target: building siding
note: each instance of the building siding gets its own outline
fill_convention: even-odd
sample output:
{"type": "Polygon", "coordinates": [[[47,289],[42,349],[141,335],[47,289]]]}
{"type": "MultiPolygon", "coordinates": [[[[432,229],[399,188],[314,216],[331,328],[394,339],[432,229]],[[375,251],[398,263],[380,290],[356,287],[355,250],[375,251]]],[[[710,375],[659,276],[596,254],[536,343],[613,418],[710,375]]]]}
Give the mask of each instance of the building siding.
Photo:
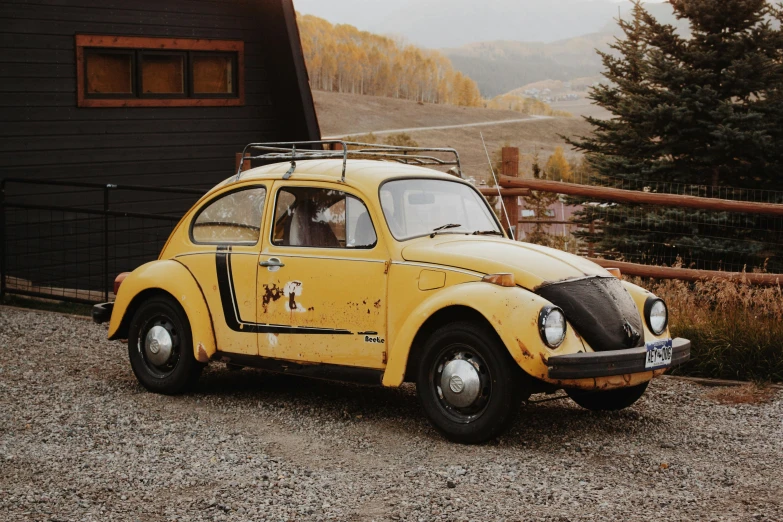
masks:
{"type": "Polygon", "coordinates": [[[317,139],[302,126],[289,123],[301,119],[295,98],[289,94],[297,79],[270,71],[269,63],[279,58],[272,53],[284,53],[287,42],[277,27],[278,39],[270,45],[268,33],[272,18],[280,25],[280,2],[137,0],[133,2],[36,0],[32,1],[7,0],[0,4],[0,122],[0,164],[3,176],[156,185],[209,187],[228,176],[234,168],[234,154],[250,141],[317,139]],[[245,81],[246,103],[244,107],[150,108],[76,108],[76,75],[74,34],[204,38],[245,41],[245,81]],[[276,99],[274,82],[290,84],[278,86],[281,100],[276,99]]]}
{"type": "MultiPolygon", "coordinates": [[[[304,67],[291,0],[4,0],[0,5],[0,178],[16,178],[207,189],[233,174],[236,154],[249,142],[320,139],[320,134],[304,67]],[[241,107],[167,107],[109,108],[77,107],[75,34],[84,34],[243,40],[245,47],[245,105],[241,107]]],[[[34,282],[97,288],[102,286],[103,222],[83,215],[62,213],[48,218],[44,212],[11,212],[7,214],[7,273],[34,282]]],[[[133,219],[113,219],[110,225],[111,271],[125,271],[155,257],[167,236],[171,225],[146,223],[133,219]]],[[[87,208],[103,208],[103,197],[100,191],[73,188],[8,186],[6,201],[87,208]]],[[[130,192],[111,192],[111,210],[182,215],[193,203],[197,196],[130,192]]]]}

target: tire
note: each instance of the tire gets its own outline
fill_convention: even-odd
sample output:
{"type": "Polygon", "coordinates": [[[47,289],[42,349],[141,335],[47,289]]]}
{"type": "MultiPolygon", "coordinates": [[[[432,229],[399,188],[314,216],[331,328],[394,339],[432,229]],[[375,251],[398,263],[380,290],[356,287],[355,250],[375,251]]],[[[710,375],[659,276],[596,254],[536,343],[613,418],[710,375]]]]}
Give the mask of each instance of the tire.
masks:
{"type": "Polygon", "coordinates": [[[134,315],[129,330],[128,348],[131,367],[140,384],[152,392],[170,395],[180,394],[190,389],[196,384],[204,365],[196,361],[193,350],[191,329],[185,312],[173,298],[162,296],[152,298],[143,303],[134,315]],[[165,349],[170,344],[170,350],[165,349]]]}
{"type": "Polygon", "coordinates": [[[630,407],[642,397],[650,382],[646,382],[636,386],[606,391],[595,391],[567,390],[569,397],[580,406],[586,409],[594,411],[615,411],[624,409],[630,407]]]}
{"type": "Polygon", "coordinates": [[[528,397],[530,379],[518,366],[492,330],[470,323],[452,323],[439,328],[427,340],[420,355],[417,373],[417,392],[424,410],[432,425],[449,440],[460,443],[471,444],[484,442],[497,436],[510,426],[520,408],[522,400],[528,397]],[[467,377],[463,380],[453,381],[455,375],[467,377]],[[474,397],[473,402],[467,405],[454,403],[465,402],[474,397]],[[447,383],[449,389],[444,389],[443,382],[447,383]]]}

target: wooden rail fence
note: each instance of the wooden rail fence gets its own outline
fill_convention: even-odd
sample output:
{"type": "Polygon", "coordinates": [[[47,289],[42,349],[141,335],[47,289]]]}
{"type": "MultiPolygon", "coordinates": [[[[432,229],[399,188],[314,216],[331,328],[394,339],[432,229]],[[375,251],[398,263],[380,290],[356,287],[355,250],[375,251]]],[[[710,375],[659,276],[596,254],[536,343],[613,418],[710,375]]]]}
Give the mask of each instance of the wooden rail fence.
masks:
{"type": "Polygon", "coordinates": [[[531,180],[502,176],[499,179],[499,185],[504,188],[524,189],[599,199],[603,201],[655,205],[716,211],[761,214],[775,216],[783,216],[783,205],[766,203],[735,201],[684,195],[654,193],[585,185],[536,179],[531,180]]]}
{"type": "MultiPolygon", "coordinates": [[[[498,179],[505,208],[508,212],[502,214],[502,222],[505,227],[508,222],[516,226],[521,223],[535,221],[519,219],[519,198],[529,195],[531,191],[536,191],[592,198],[597,201],[651,205],[707,210],[719,212],[747,213],[783,217],[783,205],[779,204],[737,201],[673,194],[663,194],[536,179],[518,179],[519,150],[515,148],[504,147],[502,151],[503,169],[498,179]]],[[[618,268],[624,274],[641,277],[664,279],[674,279],[693,282],[718,279],[734,281],[742,281],[755,285],[780,285],[783,281],[783,274],[729,272],[646,265],[595,258],[592,249],[588,249],[588,259],[606,268],[618,268]]],[[[497,196],[497,188],[482,188],[481,192],[486,196],[497,196]]],[[[563,222],[545,221],[552,224],[563,222]]]]}

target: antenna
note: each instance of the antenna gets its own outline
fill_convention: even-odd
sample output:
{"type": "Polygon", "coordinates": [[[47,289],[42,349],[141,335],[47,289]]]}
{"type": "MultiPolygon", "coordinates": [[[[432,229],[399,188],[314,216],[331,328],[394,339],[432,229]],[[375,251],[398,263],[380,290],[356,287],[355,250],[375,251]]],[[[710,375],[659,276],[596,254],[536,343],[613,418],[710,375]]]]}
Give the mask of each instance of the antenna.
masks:
{"type": "Polygon", "coordinates": [[[509,233],[511,236],[512,240],[516,240],[514,230],[511,225],[510,218],[506,209],[501,193],[501,189],[498,182],[498,179],[495,173],[482,132],[480,132],[480,135],[482,142],[489,164],[490,169],[498,191],[498,196],[500,200],[502,209],[507,221],[509,233]]]}

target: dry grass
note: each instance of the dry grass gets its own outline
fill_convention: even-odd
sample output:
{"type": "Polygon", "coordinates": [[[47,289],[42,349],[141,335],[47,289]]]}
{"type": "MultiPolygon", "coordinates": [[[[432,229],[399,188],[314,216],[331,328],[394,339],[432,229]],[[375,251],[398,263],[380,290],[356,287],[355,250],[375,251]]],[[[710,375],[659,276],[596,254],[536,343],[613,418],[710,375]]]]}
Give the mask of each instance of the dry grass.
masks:
{"type": "Polygon", "coordinates": [[[764,287],[719,280],[692,284],[679,281],[640,281],[639,284],[667,301],[670,311],[670,326],[673,336],[687,338],[692,341],[692,361],[680,369],[678,373],[691,376],[764,382],[783,382],[783,290],[780,286],[764,287]]]}
{"type": "Polygon", "coordinates": [[[558,146],[566,147],[566,155],[575,157],[560,136],[584,135],[590,132],[590,126],[580,118],[553,118],[477,128],[465,128],[411,132],[410,136],[423,146],[431,147],[440,146],[454,147],[459,151],[465,175],[479,180],[489,178],[488,162],[481,139],[482,133],[490,154],[505,146],[518,147],[520,151],[520,177],[532,177],[531,167],[532,155],[537,151],[544,162],[558,146]]]}
{"type": "Polygon", "coordinates": [[[323,136],[354,134],[365,134],[370,132],[391,129],[453,125],[524,118],[525,115],[514,111],[463,107],[435,104],[421,104],[414,101],[383,97],[319,91],[313,91],[314,100],[321,130],[323,136]]]}
{"type": "MultiPolygon", "coordinates": [[[[411,101],[377,97],[313,91],[321,130],[324,136],[350,134],[359,135],[381,130],[461,124],[516,119],[525,116],[517,112],[430,104],[421,105],[411,101]]],[[[480,135],[482,132],[490,154],[504,146],[520,147],[520,176],[532,177],[530,166],[532,156],[537,150],[541,158],[547,158],[559,146],[566,146],[567,155],[576,156],[565,144],[561,136],[579,136],[588,134],[592,127],[580,117],[536,120],[491,126],[417,131],[407,132],[419,145],[427,147],[454,147],[459,151],[465,175],[480,180],[485,180],[490,176],[486,157],[480,135]]]]}

